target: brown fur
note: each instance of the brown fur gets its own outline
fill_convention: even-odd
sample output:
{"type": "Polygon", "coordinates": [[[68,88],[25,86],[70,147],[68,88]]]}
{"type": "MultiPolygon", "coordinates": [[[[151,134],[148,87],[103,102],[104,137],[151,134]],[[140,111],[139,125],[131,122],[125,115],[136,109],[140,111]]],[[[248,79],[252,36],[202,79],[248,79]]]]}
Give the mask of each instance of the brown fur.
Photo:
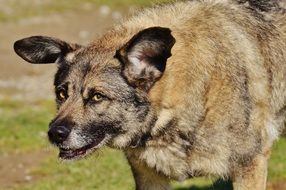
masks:
{"type": "MultiPolygon", "coordinates": [[[[205,175],[232,179],[235,190],[242,190],[246,189],[261,190],[265,189],[267,173],[267,162],[272,145],[281,131],[285,121],[286,93],[286,16],[283,8],[276,4],[267,9],[268,4],[260,4],[255,0],[246,6],[244,1],[239,2],[227,0],[205,0],[180,2],[159,6],[145,10],[127,20],[86,47],[71,46],[67,49],[76,49],[63,55],[55,82],[56,88],[68,80],[69,98],[64,102],[59,102],[59,114],[52,124],[57,125],[65,120],[74,121],[73,130],[81,131],[84,126],[90,126],[94,130],[101,130],[93,126],[102,126],[111,136],[107,143],[111,147],[123,149],[134,173],[137,190],[150,190],[169,189],[169,180],[183,180],[191,177],[205,175]],[[86,107],[81,99],[88,96],[88,89],[94,87],[98,90],[99,86],[108,94],[110,101],[104,101],[95,108],[86,107]],[[143,53],[136,61],[144,66],[143,72],[126,56],[133,51],[136,58],[143,53]],[[160,54],[160,64],[167,60],[165,68],[161,68],[152,62],[156,54],[160,54]],[[170,28],[172,38],[167,30],[163,28],[170,28]],[[144,52],[153,59],[146,58],[144,52]],[[163,37],[155,38],[162,33],[163,37]],[[91,124],[86,123],[91,121],[97,121],[91,124]],[[171,55],[166,53],[171,49],[171,55]],[[149,32],[144,30],[150,28],[149,32]],[[99,123],[105,121],[104,125],[99,123]]],[[[81,148],[71,137],[58,147],[81,148]]],[[[19,56],[26,57],[26,53],[20,46],[20,42],[14,47],[19,56]]],[[[40,59],[33,62],[45,62],[40,59]]]]}

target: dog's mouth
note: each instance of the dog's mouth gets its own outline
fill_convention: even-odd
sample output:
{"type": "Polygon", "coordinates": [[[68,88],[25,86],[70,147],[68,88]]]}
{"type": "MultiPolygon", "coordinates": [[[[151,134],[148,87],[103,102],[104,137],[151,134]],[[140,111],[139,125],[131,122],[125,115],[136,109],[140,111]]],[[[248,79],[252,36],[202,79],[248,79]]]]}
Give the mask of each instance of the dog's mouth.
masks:
{"type": "Polygon", "coordinates": [[[98,149],[108,142],[107,141],[111,138],[107,135],[103,136],[102,136],[94,141],[82,147],[77,149],[65,148],[60,147],[59,150],[60,150],[59,154],[59,158],[63,159],[64,160],[71,160],[80,159],[85,157],[98,149]]]}

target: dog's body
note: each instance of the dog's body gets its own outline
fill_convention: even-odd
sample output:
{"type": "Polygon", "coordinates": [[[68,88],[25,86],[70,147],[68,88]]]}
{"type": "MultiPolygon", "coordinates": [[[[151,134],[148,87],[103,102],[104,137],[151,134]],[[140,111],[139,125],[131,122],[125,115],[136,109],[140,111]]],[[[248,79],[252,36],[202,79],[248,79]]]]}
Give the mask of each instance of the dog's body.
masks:
{"type": "Polygon", "coordinates": [[[59,112],[49,131],[50,140],[61,148],[60,156],[65,159],[72,159],[99,147],[104,144],[124,150],[131,166],[138,190],[150,190],[169,189],[169,180],[183,180],[194,176],[209,175],[232,179],[235,190],[254,189],[261,190],[265,189],[267,172],[267,162],[273,141],[277,139],[285,121],[286,105],[286,19],[285,10],[269,0],[260,5],[257,1],[247,1],[249,5],[232,1],[208,0],[179,2],[148,9],[126,21],[86,47],[68,44],[52,38],[42,37],[32,37],[14,43],[16,52],[27,61],[35,63],[58,62],[59,68],[55,81],[59,112]],[[56,130],[59,126],[69,126],[68,129],[56,130]]]}

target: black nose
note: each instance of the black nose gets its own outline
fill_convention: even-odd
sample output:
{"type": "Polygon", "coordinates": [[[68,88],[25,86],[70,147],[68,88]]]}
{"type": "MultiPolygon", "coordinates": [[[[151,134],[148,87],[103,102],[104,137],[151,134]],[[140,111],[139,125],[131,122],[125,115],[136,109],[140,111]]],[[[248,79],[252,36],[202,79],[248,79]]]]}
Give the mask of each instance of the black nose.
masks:
{"type": "Polygon", "coordinates": [[[53,126],[53,128],[52,126],[48,132],[49,140],[53,143],[59,144],[65,141],[69,135],[71,131],[69,127],[63,126],[53,126]]]}

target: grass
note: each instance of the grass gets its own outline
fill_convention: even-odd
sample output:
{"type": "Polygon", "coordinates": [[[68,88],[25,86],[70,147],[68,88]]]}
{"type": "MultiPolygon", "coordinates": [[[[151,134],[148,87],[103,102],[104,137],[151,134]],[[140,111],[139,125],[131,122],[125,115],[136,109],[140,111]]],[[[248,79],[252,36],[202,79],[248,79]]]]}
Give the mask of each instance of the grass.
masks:
{"type": "Polygon", "coordinates": [[[35,1],[31,0],[20,1],[16,0],[2,0],[4,1],[0,8],[0,22],[16,21],[20,19],[27,18],[35,16],[45,16],[51,14],[55,14],[62,13],[68,11],[88,11],[85,9],[93,10],[97,10],[98,6],[105,5],[112,7],[114,9],[120,9],[132,6],[139,6],[139,7],[152,5],[152,4],[170,1],[171,0],[117,0],[119,1],[111,0],[68,0],[70,1],[62,0],[46,0],[39,3],[32,3],[35,1]]]}
{"type": "Polygon", "coordinates": [[[286,180],[286,156],[285,152],[286,148],[286,137],[283,137],[285,138],[279,140],[279,142],[276,142],[273,147],[273,151],[271,157],[271,159],[269,163],[269,175],[270,179],[275,180],[286,180]]]}
{"type": "Polygon", "coordinates": [[[45,135],[47,126],[49,121],[53,116],[54,110],[55,110],[53,104],[49,101],[41,101],[33,102],[33,106],[28,103],[20,102],[16,101],[2,100],[0,103],[1,116],[0,117],[0,148],[0,155],[4,152],[20,152],[32,150],[46,146],[46,139],[45,135]]]}
{"type": "Polygon", "coordinates": [[[134,183],[133,185],[132,175],[127,164],[127,162],[124,158],[123,154],[117,151],[109,149],[106,149],[100,153],[100,156],[94,156],[87,159],[76,162],[68,163],[60,163],[57,159],[55,154],[50,158],[45,161],[41,167],[33,171],[34,175],[44,176],[44,178],[33,184],[25,186],[16,187],[15,189],[28,190],[35,190],[39,189],[44,190],[59,190],[72,189],[83,190],[94,189],[123,190],[134,189],[134,183]]]}
{"type": "MultiPolygon", "coordinates": [[[[101,190],[105,189],[112,190],[130,190],[134,189],[134,184],[131,172],[122,152],[106,148],[93,156],[80,161],[69,163],[62,163],[57,160],[57,150],[53,149],[50,155],[40,165],[33,169],[32,173],[38,180],[26,184],[16,185],[11,190],[68,190],[73,189],[82,190],[97,189],[101,190]]],[[[0,155],[7,153],[12,154],[16,152],[27,153],[34,151],[40,151],[48,146],[48,142],[45,136],[47,126],[55,111],[53,102],[49,101],[39,101],[31,103],[22,102],[5,100],[7,101],[0,101],[0,109],[1,113],[0,122],[0,155]]],[[[286,158],[285,154],[286,144],[286,139],[284,138],[275,144],[272,156],[269,165],[269,180],[273,182],[286,180],[286,158]]],[[[220,181],[213,183],[213,179],[197,178],[180,183],[176,182],[172,184],[175,190],[221,190],[232,189],[229,183],[220,181]]]]}

